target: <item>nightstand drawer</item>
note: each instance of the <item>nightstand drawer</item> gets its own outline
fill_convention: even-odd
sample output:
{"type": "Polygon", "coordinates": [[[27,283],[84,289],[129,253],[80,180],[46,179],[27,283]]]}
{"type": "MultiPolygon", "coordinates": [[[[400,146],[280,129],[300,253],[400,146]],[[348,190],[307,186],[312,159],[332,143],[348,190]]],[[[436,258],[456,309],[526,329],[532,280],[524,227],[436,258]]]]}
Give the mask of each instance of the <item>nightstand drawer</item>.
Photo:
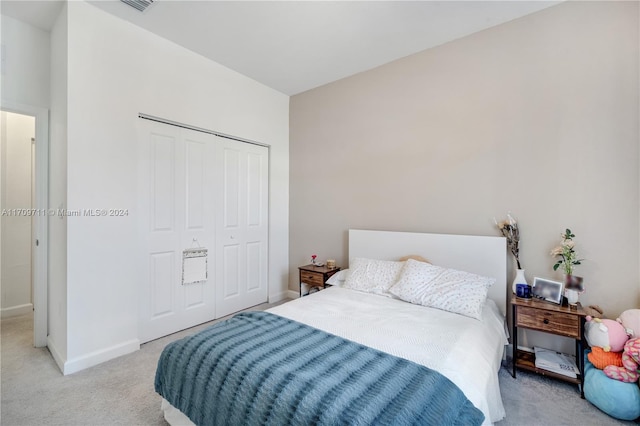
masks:
{"type": "Polygon", "coordinates": [[[300,271],[300,281],[307,284],[311,286],[324,286],[324,282],[323,277],[325,276],[321,273],[318,273],[306,271],[300,271]]]}
{"type": "Polygon", "coordinates": [[[519,306],[517,309],[517,326],[533,329],[564,336],[576,338],[581,338],[580,325],[580,318],[575,315],[549,311],[545,311],[538,309],[519,306]]]}

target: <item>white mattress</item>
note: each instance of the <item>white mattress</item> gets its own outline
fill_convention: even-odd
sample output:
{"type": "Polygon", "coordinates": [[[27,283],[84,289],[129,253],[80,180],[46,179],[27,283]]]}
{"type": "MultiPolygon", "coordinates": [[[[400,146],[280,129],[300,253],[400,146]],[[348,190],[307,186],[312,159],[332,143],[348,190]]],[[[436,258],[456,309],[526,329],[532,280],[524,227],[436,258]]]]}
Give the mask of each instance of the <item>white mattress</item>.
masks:
{"type": "MultiPolygon", "coordinates": [[[[508,343],[504,326],[504,320],[494,302],[487,299],[481,321],[435,309],[414,305],[398,300],[336,287],[332,287],[270,309],[267,311],[288,318],[339,336],[415,362],[440,372],[458,386],[472,403],[485,414],[485,424],[495,423],[505,417],[505,413],[499,388],[498,375],[504,347],[508,343]]],[[[162,406],[165,418],[171,426],[194,425],[185,415],[163,399],[162,406]]]]}
{"type": "Polygon", "coordinates": [[[472,403],[485,414],[485,424],[495,423],[505,417],[498,381],[498,372],[507,338],[505,334],[504,320],[493,301],[488,300],[483,311],[482,321],[435,309],[414,305],[398,300],[337,287],[332,287],[319,292],[273,308],[268,311],[385,352],[420,364],[440,372],[458,386],[472,403]]]}

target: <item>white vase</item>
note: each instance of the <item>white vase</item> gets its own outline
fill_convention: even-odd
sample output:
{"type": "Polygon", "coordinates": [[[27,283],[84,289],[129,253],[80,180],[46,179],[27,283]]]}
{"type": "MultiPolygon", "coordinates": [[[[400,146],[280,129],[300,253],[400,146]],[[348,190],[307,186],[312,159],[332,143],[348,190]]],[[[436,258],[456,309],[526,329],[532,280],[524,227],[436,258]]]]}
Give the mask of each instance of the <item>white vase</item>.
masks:
{"type": "Polygon", "coordinates": [[[515,295],[516,292],[516,285],[519,284],[528,284],[525,277],[525,270],[523,269],[517,269],[516,272],[516,276],[513,281],[512,286],[512,290],[515,295]]]}
{"type": "Polygon", "coordinates": [[[576,290],[568,289],[566,290],[565,291],[565,296],[567,299],[568,304],[571,306],[576,306],[579,300],[579,295],[580,293],[576,290]]]}

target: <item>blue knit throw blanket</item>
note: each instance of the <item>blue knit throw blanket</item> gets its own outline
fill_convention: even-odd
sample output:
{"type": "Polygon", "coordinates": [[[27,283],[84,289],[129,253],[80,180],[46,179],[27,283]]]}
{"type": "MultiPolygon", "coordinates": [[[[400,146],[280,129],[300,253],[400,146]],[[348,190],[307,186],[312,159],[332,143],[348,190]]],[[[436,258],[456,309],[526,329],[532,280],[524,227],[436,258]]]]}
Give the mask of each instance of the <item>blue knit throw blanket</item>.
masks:
{"type": "Polygon", "coordinates": [[[236,315],[230,319],[168,345],[159,358],[155,381],[155,390],[198,425],[476,425],[483,422],[484,416],[453,383],[439,373],[425,367],[279,316],[265,312],[249,312],[236,315]]]}

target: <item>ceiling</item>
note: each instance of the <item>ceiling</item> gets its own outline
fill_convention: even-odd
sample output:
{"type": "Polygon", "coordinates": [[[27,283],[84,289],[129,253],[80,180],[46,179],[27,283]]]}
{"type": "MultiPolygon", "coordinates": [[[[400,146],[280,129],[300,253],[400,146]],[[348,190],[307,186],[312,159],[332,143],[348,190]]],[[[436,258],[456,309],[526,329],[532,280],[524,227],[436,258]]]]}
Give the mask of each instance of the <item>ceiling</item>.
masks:
{"type": "MultiPolygon", "coordinates": [[[[560,3],[559,1],[232,1],[157,0],[142,13],[118,0],[100,1],[88,1],[97,7],[170,40],[287,95],[293,95],[381,65],[409,55],[521,17],[560,3]]],[[[49,31],[62,5],[61,1],[12,1],[2,0],[1,12],[49,31]]]]}

